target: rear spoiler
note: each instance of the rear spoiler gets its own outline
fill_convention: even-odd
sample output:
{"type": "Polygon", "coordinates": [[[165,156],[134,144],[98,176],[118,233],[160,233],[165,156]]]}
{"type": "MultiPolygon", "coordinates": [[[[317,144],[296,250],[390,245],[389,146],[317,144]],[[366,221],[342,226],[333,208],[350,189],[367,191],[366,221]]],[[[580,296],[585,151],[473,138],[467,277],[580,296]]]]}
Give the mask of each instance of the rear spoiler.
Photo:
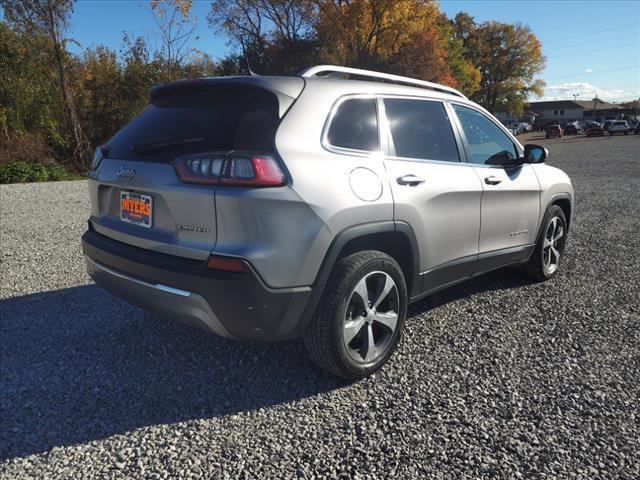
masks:
{"type": "Polygon", "coordinates": [[[148,93],[149,102],[152,103],[163,96],[183,91],[191,92],[195,90],[213,90],[228,87],[241,87],[262,89],[274,94],[278,98],[280,118],[298,97],[304,88],[305,82],[301,77],[252,76],[239,76],[237,77],[209,77],[194,79],[187,79],[153,86],[148,93]]]}

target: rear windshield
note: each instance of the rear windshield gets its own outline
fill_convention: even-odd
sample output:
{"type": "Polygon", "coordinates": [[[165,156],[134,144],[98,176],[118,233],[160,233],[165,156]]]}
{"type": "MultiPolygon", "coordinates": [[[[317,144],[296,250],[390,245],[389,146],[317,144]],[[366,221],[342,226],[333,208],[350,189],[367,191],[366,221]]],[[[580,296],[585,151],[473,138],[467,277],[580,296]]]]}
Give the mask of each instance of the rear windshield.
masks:
{"type": "Polygon", "coordinates": [[[627,125],[627,122],[625,121],[617,121],[613,123],[615,124],[613,125],[623,126],[627,125]]]}
{"type": "Polygon", "coordinates": [[[110,159],[170,160],[186,153],[239,150],[250,151],[272,149],[274,131],[279,121],[278,110],[278,98],[267,90],[239,86],[220,89],[170,93],[158,98],[116,134],[108,143],[110,159]]]}

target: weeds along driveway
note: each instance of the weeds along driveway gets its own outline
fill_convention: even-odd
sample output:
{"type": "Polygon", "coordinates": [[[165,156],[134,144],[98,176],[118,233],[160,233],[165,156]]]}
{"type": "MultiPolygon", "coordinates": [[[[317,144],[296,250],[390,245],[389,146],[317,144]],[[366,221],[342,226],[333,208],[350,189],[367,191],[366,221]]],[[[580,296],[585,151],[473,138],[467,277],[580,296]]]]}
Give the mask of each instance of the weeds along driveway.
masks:
{"type": "Polygon", "coordinates": [[[422,478],[448,474],[454,478],[504,478],[548,476],[563,478],[636,478],[640,475],[638,403],[640,399],[640,214],[639,137],[539,140],[550,148],[551,162],[571,174],[577,194],[577,213],[570,230],[568,249],[560,275],[549,283],[531,284],[510,270],[491,273],[412,306],[404,340],[391,362],[374,377],[354,384],[338,380],[312,367],[299,341],[264,345],[229,341],[159,319],[111,297],[93,285],[85,274],[79,243],[89,210],[84,182],[1,186],[0,413],[0,476],[7,478],[40,477],[56,478],[199,477],[291,478],[296,477],[422,478]]]}

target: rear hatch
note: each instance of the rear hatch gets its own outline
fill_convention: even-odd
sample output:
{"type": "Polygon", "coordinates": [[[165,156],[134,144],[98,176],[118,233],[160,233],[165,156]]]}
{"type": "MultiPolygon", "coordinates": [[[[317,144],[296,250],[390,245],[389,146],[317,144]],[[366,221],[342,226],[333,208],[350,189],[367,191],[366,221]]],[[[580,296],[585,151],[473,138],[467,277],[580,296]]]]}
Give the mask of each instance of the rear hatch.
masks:
{"type": "Polygon", "coordinates": [[[268,152],[273,150],[273,137],[281,117],[301,91],[304,84],[301,78],[269,77],[261,80],[253,77],[241,77],[233,79],[206,79],[176,82],[151,89],[149,106],[114,136],[103,149],[104,158],[90,175],[89,186],[92,208],[90,221],[96,231],[113,239],[150,250],[196,259],[206,259],[216,242],[216,217],[215,194],[217,182],[188,182],[181,180],[177,172],[183,164],[215,179],[225,158],[232,152],[268,152]],[[206,158],[202,160],[184,162],[195,157],[206,158]]]}

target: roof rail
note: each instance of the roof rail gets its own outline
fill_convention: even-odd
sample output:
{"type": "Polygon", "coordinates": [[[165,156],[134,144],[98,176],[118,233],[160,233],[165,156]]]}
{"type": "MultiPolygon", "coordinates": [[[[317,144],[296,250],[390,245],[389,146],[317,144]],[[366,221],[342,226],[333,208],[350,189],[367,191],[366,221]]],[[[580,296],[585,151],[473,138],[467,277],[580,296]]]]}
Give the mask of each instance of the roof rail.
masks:
{"type": "Polygon", "coordinates": [[[453,88],[430,82],[401,76],[361,69],[330,65],[318,65],[306,69],[300,72],[300,76],[308,78],[327,75],[328,76],[333,73],[339,73],[375,79],[389,83],[411,86],[428,89],[450,94],[464,98],[467,97],[460,92],[453,88]]]}

